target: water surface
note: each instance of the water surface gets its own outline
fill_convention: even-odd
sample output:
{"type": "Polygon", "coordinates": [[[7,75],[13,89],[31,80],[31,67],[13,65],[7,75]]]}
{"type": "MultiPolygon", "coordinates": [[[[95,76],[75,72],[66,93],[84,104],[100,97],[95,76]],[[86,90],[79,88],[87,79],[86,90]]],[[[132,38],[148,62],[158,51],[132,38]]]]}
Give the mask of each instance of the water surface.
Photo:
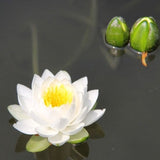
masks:
{"type": "MultiPolygon", "coordinates": [[[[83,159],[83,158],[95,160],[142,160],[159,159],[160,141],[160,70],[160,50],[159,48],[154,52],[155,58],[149,63],[147,68],[143,67],[139,59],[136,54],[132,54],[127,49],[122,57],[115,57],[111,55],[103,40],[103,32],[110,19],[115,16],[123,16],[130,27],[139,17],[146,16],[153,16],[160,27],[160,1],[130,0],[114,0],[110,1],[104,0],[99,1],[95,0],[82,1],[78,0],[68,0],[42,1],[38,0],[32,1],[12,1],[8,0],[1,1],[0,10],[0,17],[1,21],[0,30],[0,90],[1,107],[0,118],[1,125],[0,140],[1,144],[0,159],[9,160],[31,160],[36,159],[40,160],[59,159],[71,159],[70,156],[75,159],[83,159]],[[39,56],[39,73],[41,74],[46,67],[55,73],[60,70],[66,70],[71,74],[73,82],[74,81],[86,75],[89,80],[89,89],[99,89],[100,93],[98,101],[98,108],[102,108],[106,107],[106,114],[97,122],[103,130],[105,136],[98,139],[90,139],[76,150],[85,149],[79,153],[83,153],[81,157],[77,157],[71,145],[67,144],[57,151],[57,148],[52,147],[48,150],[42,153],[36,154],[29,153],[25,151],[21,152],[15,152],[17,141],[21,134],[14,129],[9,123],[11,116],[6,109],[8,105],[17,103],[16,90],[16,84],[19,83],[30,86],[33,74],[32,61],[32,52],[37,52],[39,56]],[[36,37],[32,37],[36,31],[36,37]]],[[[19,151],[24,150],[21,147],[19,151]]]]}

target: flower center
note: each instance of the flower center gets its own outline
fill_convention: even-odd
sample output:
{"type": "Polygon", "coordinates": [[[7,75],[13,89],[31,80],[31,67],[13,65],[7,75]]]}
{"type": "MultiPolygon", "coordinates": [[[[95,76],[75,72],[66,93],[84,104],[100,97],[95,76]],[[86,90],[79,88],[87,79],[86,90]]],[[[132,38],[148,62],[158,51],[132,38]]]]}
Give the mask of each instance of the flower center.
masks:
{"type": "Polygon", "coordinates": [[[73,94],[72,89],[68,86],[63,85],[65,84],[57,84],[59,85],[55,84],[57,85],[53,84],[49,84],[51,85],[43,92],[43,98],[44,102],[47,107],[49,106],[53,107],[57,107],[65,104],[70,104],[72,102],[73,98],[73,94]]]}

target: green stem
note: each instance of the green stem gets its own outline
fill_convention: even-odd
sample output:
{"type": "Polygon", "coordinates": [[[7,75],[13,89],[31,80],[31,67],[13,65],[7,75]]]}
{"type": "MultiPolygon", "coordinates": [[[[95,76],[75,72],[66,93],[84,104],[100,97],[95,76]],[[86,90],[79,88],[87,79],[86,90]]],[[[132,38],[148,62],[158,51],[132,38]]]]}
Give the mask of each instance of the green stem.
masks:
{"type": "Polygon", "coordinates": [[[38,74],[39,73],[39,69],[38,56],[38,37],[37,30],[34,24],[33,24],[29,27],[31,27],[31,31],[32,41],[32,66],[33,72],[34,74],[38,74]]]}

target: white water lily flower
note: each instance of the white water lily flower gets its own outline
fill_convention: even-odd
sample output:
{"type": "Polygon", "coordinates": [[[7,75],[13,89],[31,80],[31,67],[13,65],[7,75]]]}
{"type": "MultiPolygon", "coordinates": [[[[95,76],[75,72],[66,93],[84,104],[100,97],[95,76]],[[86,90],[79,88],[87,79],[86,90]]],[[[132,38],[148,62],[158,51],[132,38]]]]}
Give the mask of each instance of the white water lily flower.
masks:
{"type": "Polygon", "coordinates": [[[32,135],[38,134],[42,137],[47,137],[49,142],[54,145],[62,145],[69,140],[71,135],[74,135],[81,131],[84,127],[89,125],[93,123],[99,119],[104,113],[106,109],[100,109],[92,110],[98,96],[98,90],[92,90],[87,92],[87,77],[82,78],[72,83],[70,76],[66,71],[60,71],[54,76],[50,71],[46,69],[43,73],[41,77],[35,74],[33,78],[32,83],[31,89],[18,83],[17,88],[18,99],[19,105],[12,105],[8,106],[8,110],[17,121],[13,126],[19,131],[25,134],[32,135]]]}

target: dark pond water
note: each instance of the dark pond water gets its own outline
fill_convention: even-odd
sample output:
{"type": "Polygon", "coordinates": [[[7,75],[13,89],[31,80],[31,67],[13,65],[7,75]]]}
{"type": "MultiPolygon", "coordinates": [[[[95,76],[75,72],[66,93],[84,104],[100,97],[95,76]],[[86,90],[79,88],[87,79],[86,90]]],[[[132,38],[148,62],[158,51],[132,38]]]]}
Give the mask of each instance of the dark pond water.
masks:
{"type": "Polygon", "coordinates": [[[30,1],[15,1],[7,0],[0,2],[0,83],[0,98],[1,102],[0,121],[0,142],[1,146],[0,151],[0,159],[7,160],[31,160],[35,159],[40,160],[57,160],[72,159],[77,160],[85,158],[95,160],[156,160],[160,159],[160,95],[160,49],[155,50],[154,59],[149,63],[147,68],[143,67],[137,55],[126,50],[124,55],[120,57],[116,57],[112,56],[103,41],[103,32],[109,20],[115,16],[123,16],[130,27],[139,17],[146,16],[153,16],[160,27],[160,1],[132,0],[68,0],[64,0],[44,1],[40,0],[30,1]],[[99,89],[100,93],[98,101],[98,108],[106,108],[106,113],[97,123],[102,129],[105,135],[104,137],[100,134],[97,139],[90,139],[76,148],[68,144],[59,149],[52,147],[45,151],[38,154],[33,154],[23,150],[24,139],[29,138],[21,136],[22,142],[16,147],[17,141],[21,134],[14,129],[9,123],[11,116],[6,109],[8,105],[17,103],[16,90],[16,84],[21,83],[29,87],[33,76],[32,61],[32,52],[39,53],[39,73],[41,74],[46,67],[55,73],[61,69],[66,70],[71,74],[73,81],[87,75],[89,82],[89,89],[99,89]]]}

